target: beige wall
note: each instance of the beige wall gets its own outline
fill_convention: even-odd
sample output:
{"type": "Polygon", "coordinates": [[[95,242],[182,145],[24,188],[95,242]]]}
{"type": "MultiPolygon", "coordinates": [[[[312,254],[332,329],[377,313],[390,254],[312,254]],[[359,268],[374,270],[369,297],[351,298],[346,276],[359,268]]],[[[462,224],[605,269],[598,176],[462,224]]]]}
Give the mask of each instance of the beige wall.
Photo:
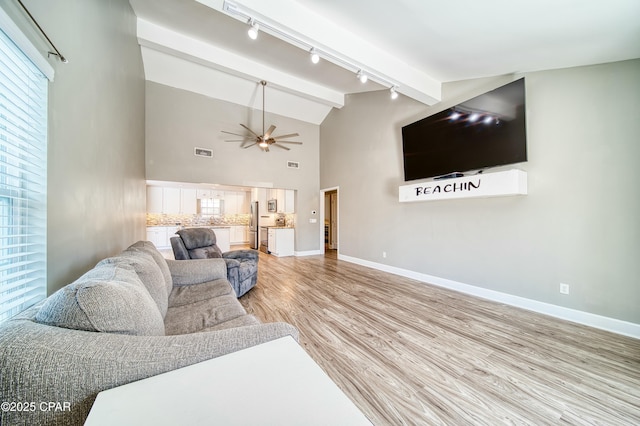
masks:
{"type": "Polygon", "coordinates": [[[140,51],[136,37],[136,20],[127,0],[58,0],[25,2],[30,11],[70,63],[64,65],[52,57],[49,62],[55,67],[55,81],[49,85],[48,179],[48,289],[50,293],[70,282],[95,265],[100,259],[115,254],[137,240],[145,238],[144,117],[144,77],[140,51]]]}
{"type": "MultiPolygon", "coordinates": [[[[633,323],[640,324],[640,261],[640,202],[636,177],[640,152],[638,137],[640,133],[640,60],[596,66],[530,73],[526,75],[529,162],[520,167],[528,172],[529,192],[528,196],[415,203],[398,203],[398,186],[403,184],[401,127],[440,109],[445,105],[429,108],[402,97],[392,104],[386,92],[351,95],[342,110],[334,110],[321,126],[321,188],[340,187],[340,254],[397,268],[633,323]],[[559,282],[570,284],[570,295],[559,294],[559,282]]],[[[505,82],[505,78],[449,84],[444,93],[473,95],[505,82]]]]}
{"type": "MultiPolygon", "coordinates": [[[[146,178],[152,180],[248,186],[261,186],[296,190],[296,239],[295,250],[299,252],[316,251],[320,249],[319,239],[319,138],[319,126],[270,113],[265,113],[265,126],[276,125],[275,135],[299,133],[299,137],[288,139],[301,141],[304,145],[290,145],[290,152],[273,146],[267,154],[255,146],[241,150],[239,142],[227,143],[225,139],[239,139],[235,136],[222,134],[222,130],[243,134],[243,130],[239,123],[247,124],[259,134],[262,129],[262,112],[227,102],[152,82],[147,82],[146,95],[146,178]],[[195,157],[194,147],[213,149],[213,158],[195,157]],[[300,169],[287,168],[287,161],[299,161],[300,169]],[[314,225],[308,221],[313,217],[318,221],[314,225]],[[311,214],[312,209],[316,211],[316,215],[311,214]]],[[[260,87],[256,82],[256,91],[260,87]]]]}

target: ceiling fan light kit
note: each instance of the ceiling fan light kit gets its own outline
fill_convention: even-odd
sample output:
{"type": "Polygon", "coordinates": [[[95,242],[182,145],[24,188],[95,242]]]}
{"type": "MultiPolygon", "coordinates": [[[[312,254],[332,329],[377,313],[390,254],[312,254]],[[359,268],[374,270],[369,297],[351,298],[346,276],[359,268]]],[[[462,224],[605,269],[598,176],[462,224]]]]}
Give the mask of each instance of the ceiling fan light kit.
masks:
{"type": "Polygon", "coordinates": [[[247,126],[241,123],[240,124],[245,130],[249,131],[251,135],[243,135],[236,133],[225,131],[221,131],[224,133],[242,137],[244,139],[234,140],[225,140],[225,142],[242,142],[240,148],[245,149],[250,147],[256,145],[265,152],[269,152],[271,145],[288,151],[290,148],[283,145],[284,144],[297,144],[301,146],[302,142],[294,141],[284,141],[281,139],[286,139],[300,135],[298,133],[294,133],[277,136],[273,136],[273,132],[277,126],[271,125],[265,133],[265,87],[268,83],[263,80],[259,82],[262,86],[263,97],[262,98],[262,135],[259,135],[247,126]]]}

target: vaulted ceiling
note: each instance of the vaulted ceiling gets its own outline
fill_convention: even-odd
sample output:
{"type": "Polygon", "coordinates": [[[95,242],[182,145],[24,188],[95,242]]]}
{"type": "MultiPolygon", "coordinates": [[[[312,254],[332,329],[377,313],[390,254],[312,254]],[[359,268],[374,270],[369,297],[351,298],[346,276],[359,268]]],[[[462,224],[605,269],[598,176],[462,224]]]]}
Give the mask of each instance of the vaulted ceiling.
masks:
{"type": "Polygon", "coordinates": [[[147,80],[203,94],[207,96],[255,108],[262,108],[261,80],[268,81],[265,110],[320,125],[332,108],[343,107],[346,94],[396,88],[398,92],[426,104],[440,101],[442,84],[451,81],[610,62],[640,57],[640,0],[458,0],[454,1],[414,0],[379,1],[353,0],[129,0],[138,18],[138,36],[147,80]],[[247,37],[248,17],[255,19],[262,26],[255,41],[247,37]],[[310,46],[320,51],[321,62],[312,65],[309,56],[310,46]],[[361,83],[355,76],[359,68],[371,76],[366,83],[361,83]]]}

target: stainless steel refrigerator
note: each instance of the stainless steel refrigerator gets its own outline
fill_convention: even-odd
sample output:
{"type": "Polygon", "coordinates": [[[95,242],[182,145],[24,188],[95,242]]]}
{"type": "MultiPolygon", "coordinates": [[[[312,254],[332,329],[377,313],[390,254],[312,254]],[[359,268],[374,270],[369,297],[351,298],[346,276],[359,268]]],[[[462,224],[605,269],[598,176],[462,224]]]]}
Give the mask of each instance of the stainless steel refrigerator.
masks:
{"type": "Polygon", "coordinates": [[[257,201],[251,202],[250,207],[249,237],[249,242],[250,248],[255,249],[259,249],[260,242],[259,237],[259,206],[257,201]]]}

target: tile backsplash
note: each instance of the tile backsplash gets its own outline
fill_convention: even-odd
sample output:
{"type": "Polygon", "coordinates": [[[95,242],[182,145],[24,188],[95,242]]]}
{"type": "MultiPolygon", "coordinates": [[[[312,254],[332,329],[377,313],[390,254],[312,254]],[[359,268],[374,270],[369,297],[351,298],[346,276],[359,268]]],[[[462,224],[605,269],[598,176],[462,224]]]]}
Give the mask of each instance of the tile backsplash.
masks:
{"type": "Polygon", "coordinates": [[[248,226],[250,215],[246,214],[225,215],[213,217],[206,216],[204,217],[198,214],[192,215],[168,214],[147,213],[146,220],[147,226],[194,226],[203,225],[222,226],[226,225],[231,226],[233,225],[248,226]]]}

